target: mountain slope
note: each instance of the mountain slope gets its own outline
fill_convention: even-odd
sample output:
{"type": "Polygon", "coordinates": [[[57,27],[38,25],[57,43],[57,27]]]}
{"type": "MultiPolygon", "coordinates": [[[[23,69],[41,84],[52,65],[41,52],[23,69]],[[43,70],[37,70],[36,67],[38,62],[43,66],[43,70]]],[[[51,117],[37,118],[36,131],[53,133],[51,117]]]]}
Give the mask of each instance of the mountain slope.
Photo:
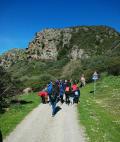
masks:
{"type": "Polygon", "coordinates": [[[113,54],[113,52],[115,52],[120,49],[120,33],[119,33],[112,28],[111,27],[103,26],[77,26],[79,27],[74,27],[59,29],[46,29],[40,32],[37,32],[34,38],[29,44],[28,48],[24,50],[18,50],[16,49],[8,52],[3,55],[0,59],[0,63],[4,65],[4,66],[8,66],[15,63],[18,60],[59,60],[64,58],[75,59],[85,59],[90,57],[94,55],[109,54],[113,54]],[[15,52],[12,51],[17,51],[15,52]]]}
{"type": "Polygon", "coordinates": [[[92,55],[98,55],[103,54],[109,50],[113,50],[118,43],[120,43],[120,34],[113,29],[109,27],[103,26],[83,26],[79,27],[74,27],[62,29],[47,29],[41,32],[36,33],[36,36],[32,42],[30,42],[28,49],[28,53],[30,53],[32,55],[37,54],[39,59],[60,59],[66,56],[67,57],[74,59],[82,58],[86,58],[92,55]]]}
{"type": "Polygon", "coordinates": [[[120,74],[120,34],[111,27],[103,26],[77,26],[79,27],[74,27],[59,29],[46,29],[40,32],[37,32],[33,40],[29,44],[28,48],[23,50],[14,49],[8,52],[1,56],[0,60],[1,66],[7,67],[7,71],[11,74],[12,78],[17,81],[20,88],[28,87],[29,86],[38,90],[42,88],[48,81],[58,79],[79,79],[82,73],[84,73],[87,81],[91,81],[91,76],[96,69],[98,72],[102,72],[107,71],[109,74],[118,75],[120,74]]]}

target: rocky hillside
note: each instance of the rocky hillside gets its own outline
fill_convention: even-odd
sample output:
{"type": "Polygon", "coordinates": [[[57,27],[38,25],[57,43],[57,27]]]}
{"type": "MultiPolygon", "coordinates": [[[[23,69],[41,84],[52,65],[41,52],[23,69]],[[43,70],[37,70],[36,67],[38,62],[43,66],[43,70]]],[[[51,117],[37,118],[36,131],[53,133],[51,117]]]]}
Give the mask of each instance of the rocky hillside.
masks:
{"type": "Polygon", "coordinates": [[[31,57],[35,55],[36,59],[53,59],[55,60],[60,59],[64,57],[68,57],[72,59],[85,58],[86,58],[94,54],[103,54],[109,50],[111,50],[115,48],[119,44],[120,47],[120,33],[117,32],[113,29],[109,27],[101,26],[85,26],[87,27],[82,26],[80,27],[74,27],[62,29],[46,29],[40,32],[36,33],[36,36],[32,42],[30,42],[27,52],[31,57]]]}
{"type": "Polygon", "coordinates": [[[0,61],[1,65],[9,66],[9,65],[13,64],[18,60],[59,60],[65,58],[74,59],[82,59],[90,57],[94,55],[109,54],[113,54],[113,52],[118,51],[120,48],[120,33],[116,31],[110,27],[104,26],[80,26],[76,27],[73,27],[61,29],[46,29],[40,32],[37,32],[34,39],[30,42],[28,48],[24,49],[26,50],[21,50],[15,49],[6,53],[1,57],[0,61]]]}
{"type": "Polygon", "coordinates": [[[15,64],[16,62],[21,60],[21,61],[26,59],[25,49],[19,49],[15,48],[13,49],[8,51],[2,55],[0,57],[0,65],[6,67],[6,68],[10,66],[11,65],[15,64]]]}

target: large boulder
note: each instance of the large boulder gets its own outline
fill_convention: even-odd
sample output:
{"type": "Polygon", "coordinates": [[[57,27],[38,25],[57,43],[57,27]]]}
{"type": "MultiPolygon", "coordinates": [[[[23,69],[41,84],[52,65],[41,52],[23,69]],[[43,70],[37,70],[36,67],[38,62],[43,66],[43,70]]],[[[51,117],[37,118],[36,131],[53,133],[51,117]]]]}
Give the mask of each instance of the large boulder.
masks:
{"type": "Polygon", "coordinates": [[[25,88],[23,91],[23,93],[27,94],[31,92],[32,92],[32,88],[28,87],[29,88],[25,88]]]}

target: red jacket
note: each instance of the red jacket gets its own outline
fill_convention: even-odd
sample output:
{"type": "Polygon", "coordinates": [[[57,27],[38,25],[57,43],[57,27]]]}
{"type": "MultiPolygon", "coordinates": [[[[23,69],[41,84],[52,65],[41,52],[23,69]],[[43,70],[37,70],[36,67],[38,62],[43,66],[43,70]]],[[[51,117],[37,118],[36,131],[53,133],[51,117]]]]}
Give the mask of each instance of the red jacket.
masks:
{"type": "Polygon", "coordinates": [[[38,96],[45,96],[43,97],[48,96],[48,93],[44,91],[42,91],[38,93],[38,96]]]}

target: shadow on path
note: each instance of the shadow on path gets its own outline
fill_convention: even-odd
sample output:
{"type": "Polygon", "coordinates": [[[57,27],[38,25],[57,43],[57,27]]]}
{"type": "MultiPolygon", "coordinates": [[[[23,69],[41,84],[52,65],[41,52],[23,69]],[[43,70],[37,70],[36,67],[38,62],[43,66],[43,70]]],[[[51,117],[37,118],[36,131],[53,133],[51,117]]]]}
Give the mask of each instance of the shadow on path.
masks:
{"type": "Polygon", "coordinates": [[[57,106],[55,110],[55,114],[53,115],[56,115],[62,108],[58,106],[57,106]]]}

